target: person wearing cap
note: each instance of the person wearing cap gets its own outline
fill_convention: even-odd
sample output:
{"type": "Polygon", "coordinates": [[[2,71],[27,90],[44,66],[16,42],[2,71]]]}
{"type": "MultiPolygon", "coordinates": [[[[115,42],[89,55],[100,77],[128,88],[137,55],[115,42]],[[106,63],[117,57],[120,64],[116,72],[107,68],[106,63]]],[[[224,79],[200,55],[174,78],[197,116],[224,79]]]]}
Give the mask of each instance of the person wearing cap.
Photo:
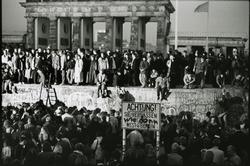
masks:
{"type": "Polygon", "coordinates": [[[186,66],[185,69],[185,73],[183,78],[184,86],[183,88],[188,89],[189,89],[193,88],[193,84],[195,81],[195,77],[191,72],[189,66],[186,66]]]}
{"type": "Polygon", "coordinates": [[[203,88],[205,83],[205,78],[207,71],[207,62],[205,60],[205,54],[204,54],[200,57],[196,58],[195,64],[194,65],[193,72],[195,72],[195,77],[198,85],[199,84],[200,84],[200,88],[203,88]]]}

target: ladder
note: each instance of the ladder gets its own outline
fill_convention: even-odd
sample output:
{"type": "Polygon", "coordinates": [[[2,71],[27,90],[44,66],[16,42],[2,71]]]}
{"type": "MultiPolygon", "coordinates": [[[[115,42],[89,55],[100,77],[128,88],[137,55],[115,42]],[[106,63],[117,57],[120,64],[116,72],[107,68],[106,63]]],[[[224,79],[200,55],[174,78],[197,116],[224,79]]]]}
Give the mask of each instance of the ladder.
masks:
{"type": "Polygon", "coordinates": [[[42,92],[45,87],[46,90],[46,94],[47,92],[46,97],[46,106],[53,106],[57,101],[57,96],[55,88],[52,88],[51,83],[50,85],[51,79],[51,75],[50,73],[49,80],[49,81],[47,85],[42,85],[41,83],[41,86],[39,100],[41,100],[41,98],[42,92]]]}

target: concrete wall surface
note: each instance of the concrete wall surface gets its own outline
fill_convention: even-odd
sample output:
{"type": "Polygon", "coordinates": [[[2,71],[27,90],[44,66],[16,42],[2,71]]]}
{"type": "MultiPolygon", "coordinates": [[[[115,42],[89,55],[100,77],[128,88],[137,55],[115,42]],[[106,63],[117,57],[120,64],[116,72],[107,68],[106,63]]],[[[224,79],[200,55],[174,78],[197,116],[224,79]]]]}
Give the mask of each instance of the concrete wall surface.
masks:
{"type": "MultiPolygon", "coordinates": [[[[161,101],[157,100],[157,96],[156,89],[152,88],[147,88],[129,87],[125,88],[137,102],[161,103],[161,112],[168,114],[175,115],[182,111],[190,111],[194,113],[198,118],[203,119],[207,111],[214,112],[217,106],[216,100],[222,97],[222,89],[172,89],[167,101],[165,100],[161,101]]],[[[102,109],[102,111],[109,111],[112,109],[119,110],[121,107],[121,100],[115,87],[109,87],[108,89],[111,91],[110,98],[97,98],[97,87],[93,86],[60,86],[57,85],[53,86],[56,90],[57,96],[59,100],[63,102],[68,106],[77,106],[78,108],[85,107],[90,110],[94,109],[98,107],[102,109]]],[[[2,105],[5,106],[9,103],[14,104],[19,104],[23,102],[27,102],[34,103],[38,101],[40,92],[40,85],[17,85],[18,94],[3,94],[2,105]]],[[[230,92],[231,96],[236,96],[243,97],[243,91],[240,89],[230,88],[225,91],[230,92]]],[[[45,103],[46,97],[45,88],[42,93],[42,98],[45,103]]]]}

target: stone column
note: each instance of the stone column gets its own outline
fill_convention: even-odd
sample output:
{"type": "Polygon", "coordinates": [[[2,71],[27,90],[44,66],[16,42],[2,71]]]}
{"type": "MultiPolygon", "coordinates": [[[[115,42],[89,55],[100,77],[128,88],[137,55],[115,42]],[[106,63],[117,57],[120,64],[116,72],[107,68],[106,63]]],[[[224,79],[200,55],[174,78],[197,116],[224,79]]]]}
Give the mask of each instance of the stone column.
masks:
{"type": "Polygon", "coordinates": [[[49,45],[51,49],[56,49],[57,47],[57,21],[56,17],[50,17],[49,20],[49,45]]]}
{"type": "Polygon", "coordinates": [[[122,50],[123,38],[123,28],[124,18],[122,18],[116,17],[118,18],[114,18],[113,25],[113,43],[112,41],[113,45],[112,48],[114,52],[117,49],[122,50]]]}
{"type": "Polygon", "coordinates": [[[75,50],[80,47],[80,18],[72,18],[72,49],[75,50]]]}
{"type": "Polygon", "coordinates": [[[130,43],[130,49],[135,50],[139,49],[138,48],[138,17],[132,17],[131,24],[131,28],[130,43]]]}
{"type": "Polygon", "coordinates": [[[38,18],[34,18],[34,48],[37,49],[38,47],[38,21],[39,19],[38,18]]]}
{"type": "Polygon", "coordinates": [[[35,29],[34,22],[34,17],[28,17],[26,18],[27,20],[27,39],[26,48],[34,48],[35,46],[35,38],[34,34],[35,36],[34,32],[35,34],[34,27],[35,29]]]}
{"type": "Polygon", "coordinates": [[[163,17],[159,17],[157,20],[157,41],[156,43],[157,47],[156,49],[157,51],[162,53],[163,54],[167,53],[166,52],[166,45],[165,41],[166,33],[165,18],[163,17]]]}
{"type": "Polygon", "coordinates": [[[59,50],[61,46],[60,39],[60,34],[61,26],[60,28],[61,24],[60,26],[61,21],[59,17],[58,16],[57,23],[57,49],[59,50]]]}
{"type": "Polygon", "coordinates": [[[139,18],[138,23],[138,49],[141,50],[145,50],[146,46],[146,25],[147,19],[142,17],[143,18],[139,18]]]}
{"type": "Polygon", "coordinates": [[[87,49],[89,49],[93,48],[93,18],[89,18],[85,17],[87,18],[81,18],[80,29],[80,47],[87,49]]]}
{"type": "Polygon", "coordinates": [[[113,42],[113,19],[112,17],[107,17],[106,20],[106,29],[105,42],[106,40],[105,45],[104,43],[106,49],[108,50],[112,50],[113,42]]]}

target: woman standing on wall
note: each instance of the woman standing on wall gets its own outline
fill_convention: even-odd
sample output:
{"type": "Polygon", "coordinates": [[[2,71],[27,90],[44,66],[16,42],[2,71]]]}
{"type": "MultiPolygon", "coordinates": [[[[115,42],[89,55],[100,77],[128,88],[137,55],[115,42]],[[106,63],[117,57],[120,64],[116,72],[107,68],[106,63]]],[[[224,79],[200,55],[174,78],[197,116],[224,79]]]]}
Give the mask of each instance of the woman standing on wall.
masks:
{"type": "Polygon", "coordinates": [[[83,82],[83,75],[82,71],[83,67],[83,62],[80,55],[76,54],[75,57],[75,62],[76,60],[75,67],[74,80],[77,85],[81,85],[79,84],[83,82]]]}

